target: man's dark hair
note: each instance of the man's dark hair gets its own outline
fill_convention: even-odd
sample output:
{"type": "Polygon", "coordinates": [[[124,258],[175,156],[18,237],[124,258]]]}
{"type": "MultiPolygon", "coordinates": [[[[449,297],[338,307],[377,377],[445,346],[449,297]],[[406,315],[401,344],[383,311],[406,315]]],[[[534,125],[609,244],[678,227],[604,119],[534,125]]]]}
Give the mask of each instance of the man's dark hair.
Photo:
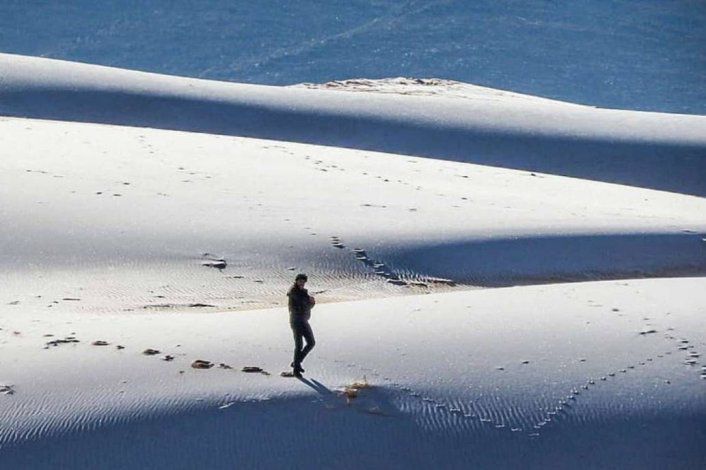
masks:
{"type": "Polygon", "coordinates": [[[307,275],[302,273],[296,275],[295,281],[302,279],[305,281],[309,280],[308,279],[307,275]]]}

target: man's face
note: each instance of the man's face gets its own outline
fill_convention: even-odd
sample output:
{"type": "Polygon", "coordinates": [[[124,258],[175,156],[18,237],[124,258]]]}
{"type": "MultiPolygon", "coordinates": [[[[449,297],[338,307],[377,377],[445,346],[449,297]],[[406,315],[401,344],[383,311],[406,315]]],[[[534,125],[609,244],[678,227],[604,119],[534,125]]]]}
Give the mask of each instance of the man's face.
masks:
{"type": "Polygon", "coordinates": [[[297,287],[303,288],[306,282],[306,280],[304,279],[299,279],[295,281],[297,282],[295,283],[299,286],[297,287]]]}

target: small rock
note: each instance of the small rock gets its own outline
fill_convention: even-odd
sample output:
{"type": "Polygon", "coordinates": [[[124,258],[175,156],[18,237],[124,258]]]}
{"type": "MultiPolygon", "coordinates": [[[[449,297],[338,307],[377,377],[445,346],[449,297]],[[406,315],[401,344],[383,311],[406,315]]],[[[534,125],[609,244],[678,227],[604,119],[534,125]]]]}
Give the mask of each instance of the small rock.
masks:
{"type": "Polygon", "coordinates": [[[150,355],[155,355],[160,354],[160,351],[155,349],[150,348],[143,350],[142,354],[152,356],[150,355]]]}
{"type": "Polygon", "coordinates": [[[263,372],[263,369],[259,367],[255,366],[246,366],[242,368],[243,373],[244,372],[253,373],[259,372],[263,372]]]}
{"type": "Polygon", "coordinates": [[[214,366],[213,365],[210,361],[200,360],[195,360],[191,365],[192,368],[199,369],[209,369],[214,366]]]}
{"type": "Polygon", "coordinates": [[[46,346],[57,346],[61,344],[73,343],[77,343],[80,341],[73,336],[69,336],[67,337],[62,339],[58,339],[52,340],[46,343],[46,346]]]}
{"type": "Polygon", "coordinates": [[[219,366],[219,368],[226,369],[231,369],[233,368],[229,365],[224,363],[220,363],[219,366]]]}
{"type": "Polygon", "coordinates": [[[93,341],[91,344],[95,346],[107,346],[109,343],[105,341],[101,340],[95,340],[97,341],[93,341]]]}
{"type": "Polygon", "coordinates": [[[168,354],[164,356],[163,355],[162,360],[166,361],[170,361],[174,360],[174,356],[168,354]]]}
{"type": "Polygon", "coordinates": [[[208,267],[219,269],[225,269],[228,263],[224,260],[209,260],[207,261],[203,261],[202,264],[203,266],[208,267]]]}

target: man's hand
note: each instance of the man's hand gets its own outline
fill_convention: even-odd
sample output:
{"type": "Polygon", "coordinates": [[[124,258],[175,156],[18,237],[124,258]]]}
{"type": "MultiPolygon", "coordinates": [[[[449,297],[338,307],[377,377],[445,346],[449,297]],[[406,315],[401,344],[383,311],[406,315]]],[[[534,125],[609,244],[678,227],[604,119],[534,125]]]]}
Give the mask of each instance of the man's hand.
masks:
{"type": "Polygon", "coordinates": [[[314,297],[310,295],[309,298],[311,308],[312,307],[315,305],[315,299],[314,297]]]}

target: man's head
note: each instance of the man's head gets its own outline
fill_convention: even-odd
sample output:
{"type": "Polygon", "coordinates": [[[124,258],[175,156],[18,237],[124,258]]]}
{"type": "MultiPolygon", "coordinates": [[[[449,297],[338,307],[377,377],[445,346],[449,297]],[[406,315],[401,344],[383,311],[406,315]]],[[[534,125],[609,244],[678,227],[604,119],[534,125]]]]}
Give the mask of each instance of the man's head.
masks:
{"type": "Polygon", "coordinates": [[[295,279],[295,282],[298,287],[303,288],[308,279],[307,275],[302,273],[298,274],[295,279]]]}

